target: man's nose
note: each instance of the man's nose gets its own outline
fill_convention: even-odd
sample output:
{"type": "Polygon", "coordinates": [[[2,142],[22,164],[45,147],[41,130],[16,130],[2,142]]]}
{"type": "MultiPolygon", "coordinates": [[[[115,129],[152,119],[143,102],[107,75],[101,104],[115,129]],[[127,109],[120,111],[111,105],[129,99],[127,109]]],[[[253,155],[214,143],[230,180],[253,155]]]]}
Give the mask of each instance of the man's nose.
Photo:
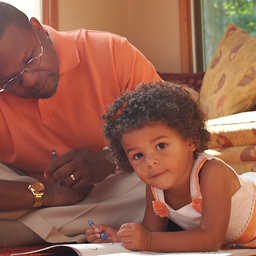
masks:
{"type": "Polygon", "coordinates": [[[22,73],[21,78],[21,86],[24,87],[30,87],[34,86],[35,83],[38,75],[38,72],[36,71],[26,71],[22,73]]]}

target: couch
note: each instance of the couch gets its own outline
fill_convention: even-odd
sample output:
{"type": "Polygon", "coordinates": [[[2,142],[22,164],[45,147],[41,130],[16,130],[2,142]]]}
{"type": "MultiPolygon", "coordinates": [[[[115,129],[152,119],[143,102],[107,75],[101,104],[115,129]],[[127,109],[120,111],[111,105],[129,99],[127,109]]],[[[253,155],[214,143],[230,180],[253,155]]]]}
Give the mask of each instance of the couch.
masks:
{"type": "Polygon", "coordinates": [[[163,80],[184,84],[193,89],[198,93],[200,104],[210,120],[207,123],[208,129],[211,133],[211,141],[209,145],[209,149],[206,153],[220,158],[233,167],[238,174],[249,172],[256,171],[256,113],[255,109],[256,101],[256,38],[248,34],[233,23],[230,23],[227,28],[219,45],[205,73],[203,72],[190,74],[158,73],[163,80]]]}
{"type": "MultiPolygon", "coordinates": [[[[248,111],[240,113],[212,119],[207,122],[208,129],[211,133],[211,141],[209,145],[209,149],[206,153],[220,158],[233,167],[237,172],[239,174],[250,171],[256,171],[256,111],[248,111]]],[[[162,73],[158,72],[160,76],[163,80],[185,85],[196,90],[200,94],[201,86],[205,72],[195,73],[186,73],[182,74],[178,73],[162,73]]]]}

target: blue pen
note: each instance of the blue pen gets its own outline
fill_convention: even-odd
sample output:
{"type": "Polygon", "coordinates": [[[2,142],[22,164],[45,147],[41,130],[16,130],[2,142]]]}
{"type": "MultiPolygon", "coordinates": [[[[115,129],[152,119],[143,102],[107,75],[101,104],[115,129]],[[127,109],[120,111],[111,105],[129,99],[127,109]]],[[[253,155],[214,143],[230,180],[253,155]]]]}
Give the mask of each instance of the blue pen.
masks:
{"type": "MultiPolygon", "coordinates": [[[[91,221],[88,221],[88,224],[95,230],[97,228],[95,224],[91,221]]],[[[102,232],[99,233],[101,237],[105,240],[107,240],[107,236],[102,232]]]]}
{"type": "MultiPolygon", "coordinates": [[[[52,152],[53,159],[56,159],[57,157],[55,149],[53,149],[52,152]]],[[[63,185],[63,183],[61,180],[59,183],[60,187],[64,186],[63,185]]]]}

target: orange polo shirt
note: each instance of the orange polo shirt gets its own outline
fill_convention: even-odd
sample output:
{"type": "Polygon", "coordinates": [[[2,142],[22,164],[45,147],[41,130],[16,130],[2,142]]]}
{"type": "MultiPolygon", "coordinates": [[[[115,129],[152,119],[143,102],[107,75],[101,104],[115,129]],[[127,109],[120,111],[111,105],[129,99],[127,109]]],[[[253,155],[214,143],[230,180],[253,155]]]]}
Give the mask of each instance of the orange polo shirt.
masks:
{"type": "Polygon", "coordinates": [[[151,63],[134,47],[124,38],[107,32],[81,30],[66,32],[58,32],[46,25],[45,28],[48,32],[59,59],[60,73],[59,88],[55,95],[48,99],[25,99],[16,97],[6,92],[0,93],[0,161],[10,164],[21,170],[26,174],[43,182],[47,182],[43,177],[43,173],[52,160],[51,150],[55,149],[58,155],[64,154],[70,150],[81,147],[87,147],[100,151],[106,143],[103,137],[103,130],[100,115],[105,109],[105,105],[110,103],[126,89],[133,89],[139,82],[158,80],[160,79],[151,63]]]}

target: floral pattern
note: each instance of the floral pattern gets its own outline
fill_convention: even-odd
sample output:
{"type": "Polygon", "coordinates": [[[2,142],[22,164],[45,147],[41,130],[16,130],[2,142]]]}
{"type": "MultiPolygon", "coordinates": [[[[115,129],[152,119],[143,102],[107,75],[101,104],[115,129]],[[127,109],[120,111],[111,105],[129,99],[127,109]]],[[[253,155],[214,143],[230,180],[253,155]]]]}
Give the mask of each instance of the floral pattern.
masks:
{"type": "Polygon", "coordinates": [[[197,212],[201,214],[202,212],[202,199],[200,198],[196,198],[191,196],[192,200],[192,208],[196,210],[197,212]]]}
{"type": "Polygon", "coordinates": [[[161,217],[161,218],[168,217],[168,210],[165,204],[161,202],[157,201],[152,201],[153,208],[155,213],[157,213],[155,214],[161,217]]]}

